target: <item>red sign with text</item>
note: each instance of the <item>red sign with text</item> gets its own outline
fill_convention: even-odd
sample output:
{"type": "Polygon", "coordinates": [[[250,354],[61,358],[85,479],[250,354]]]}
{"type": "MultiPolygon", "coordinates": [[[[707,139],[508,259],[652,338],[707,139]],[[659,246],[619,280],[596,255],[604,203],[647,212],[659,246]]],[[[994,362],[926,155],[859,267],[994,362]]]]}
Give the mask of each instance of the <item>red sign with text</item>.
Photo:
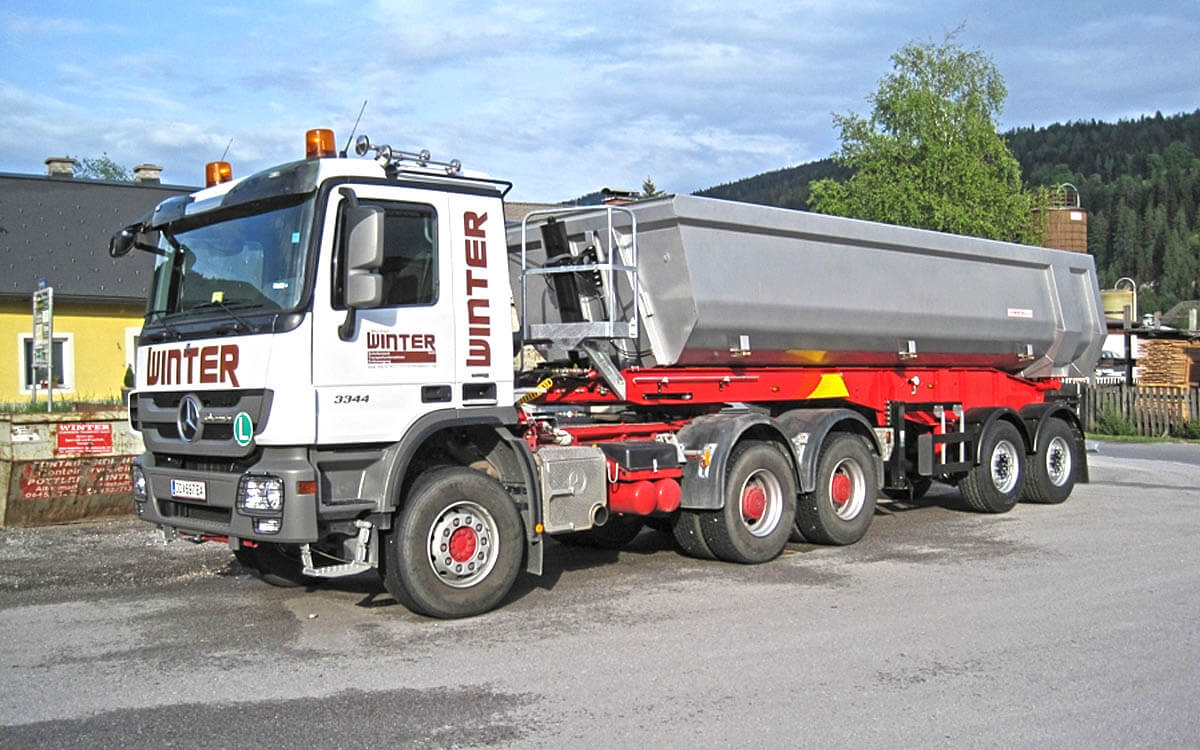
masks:
{"type": "Polygon", "coordinates": [[[59,423],[57,430],[57,454],[90,454],[109,453],[113,451],[113,425],[109,423],[59,423]]]}

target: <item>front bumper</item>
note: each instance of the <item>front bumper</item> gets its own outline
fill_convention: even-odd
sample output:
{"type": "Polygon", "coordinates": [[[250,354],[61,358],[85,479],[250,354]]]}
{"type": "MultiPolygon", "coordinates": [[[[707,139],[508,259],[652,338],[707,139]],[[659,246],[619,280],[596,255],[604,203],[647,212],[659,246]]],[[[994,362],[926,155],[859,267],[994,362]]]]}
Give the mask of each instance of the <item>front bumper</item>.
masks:
{"type": "Polygon", "coordinates": [[[235,472],[180,467],[167,462],[160,465],[153,453],[147,453],[134,459],[134,465],[145,473],[147,497],[141,502],[135,497],[135,511],[140,518],[155,524],[191,533],[284,543],[302,543],[319,541],[318,499],[315,493],[300,494],[301,482],[309,489],[316,487],[317,471],[309,460],[306,447],[265,447],[258,460],[243,470],[235,472]],[[239,511],[236,505],[239,482],[247,475],[279,477],[283,486],[283,506],[278,514],[257,511],[248,513],[239,511]],[[204,500],[172,496],[172,480],[204,483],[204,500]],[[255,531],[255,519],[280,518],[279,532],[267,534],[255,531]]]}

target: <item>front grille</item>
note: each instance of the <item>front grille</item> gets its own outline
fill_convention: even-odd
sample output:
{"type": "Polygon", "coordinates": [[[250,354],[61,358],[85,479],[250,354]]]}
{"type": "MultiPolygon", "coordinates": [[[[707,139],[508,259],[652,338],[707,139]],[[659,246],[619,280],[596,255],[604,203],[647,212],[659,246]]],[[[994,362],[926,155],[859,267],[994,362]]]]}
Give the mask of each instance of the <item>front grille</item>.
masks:
{"type": "Polygon", "coordinates": [[[230,458],[199,456],[193,456],[181,454],[155,454],[155,466],[210,473],[239,475],[246,472],[260,460],[262,453],[260,449],[245,457],[230,458]]]}
{"type": "Polygon", "coordinates": [[[273,392],[268,389],[239,389],[234,390],[152,392],[135,394],[131,401],[131,419],[135,428],[142,432],[147,449],[152,452],[177,454],[190,453],[218,456],[224,459],[246,456],[252,448],[238,445],[233,438],[233,422],[238,412],[244,412],[250,416],[256,432],[261,430],[269,416],[273,392]],[[200,422],[199,439],[192,442],[183,441],[178,426],[180,404],[188,393],[193,393],[200,402],[200,422]]]}
{"type": "Polygon", "coordinates": [[[160,505],[161,515],[167,518],[182,518],[216,524],[227,525],[231,522],[232,510],[227,508],[217,508],[173,501],[162,501],[160,505]]]}

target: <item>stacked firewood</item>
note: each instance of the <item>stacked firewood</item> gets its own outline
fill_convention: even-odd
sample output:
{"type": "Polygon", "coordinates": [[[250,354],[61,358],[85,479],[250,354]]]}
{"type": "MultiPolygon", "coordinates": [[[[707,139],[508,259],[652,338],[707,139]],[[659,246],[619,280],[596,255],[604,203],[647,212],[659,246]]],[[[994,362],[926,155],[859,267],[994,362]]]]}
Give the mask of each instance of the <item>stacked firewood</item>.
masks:
{"type": "Polygon", "coordinates": [[[1200,345],[1178,340],[1150,339],[1141,342],[1138,365],[1141,370],[1140,384],[1147,385],[1187,388],[1191,381],[1194,362],[1200,361],[1200,345]]]}

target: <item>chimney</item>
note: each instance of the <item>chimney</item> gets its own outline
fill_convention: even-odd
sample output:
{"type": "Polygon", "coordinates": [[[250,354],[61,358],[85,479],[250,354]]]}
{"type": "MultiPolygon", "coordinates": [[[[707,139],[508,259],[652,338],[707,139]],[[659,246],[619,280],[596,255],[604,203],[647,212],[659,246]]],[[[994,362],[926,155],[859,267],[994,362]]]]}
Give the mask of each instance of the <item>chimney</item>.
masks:
{"type": "Polygon", "coordinates": [[[134,177],[134,181],[138,183],[153,184],[160,184],[160,177],[163,167],[155,164],[147,163],[137,164],[133,169],[134,177]]]}
{"type": "Polygon", "coordinates": [[[74,168],[77,163],[76,160],[68,156],[61,157],[49,157],[44,160],[47,167],[47,176],[52,177],[71,179],[74,177],[74,168]]]}

